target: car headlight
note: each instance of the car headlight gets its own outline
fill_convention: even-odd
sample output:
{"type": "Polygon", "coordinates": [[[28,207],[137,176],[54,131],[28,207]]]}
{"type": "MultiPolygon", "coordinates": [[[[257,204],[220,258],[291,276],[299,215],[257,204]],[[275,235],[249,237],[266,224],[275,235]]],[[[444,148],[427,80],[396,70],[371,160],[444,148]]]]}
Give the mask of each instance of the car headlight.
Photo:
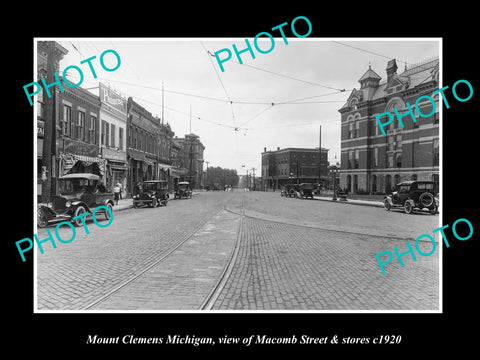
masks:
{"type": "Polygon", "coordinates": [[[65,205],[67,208],[71,206],[72,205],[70,201],[67,201],[65,205]]]}

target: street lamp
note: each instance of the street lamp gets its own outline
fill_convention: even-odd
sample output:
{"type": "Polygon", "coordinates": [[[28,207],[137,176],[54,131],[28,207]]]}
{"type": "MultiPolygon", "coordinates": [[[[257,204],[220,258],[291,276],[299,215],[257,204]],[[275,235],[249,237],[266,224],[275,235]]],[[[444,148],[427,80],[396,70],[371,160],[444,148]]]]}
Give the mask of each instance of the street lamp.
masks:
{"type": "Polygon", "coordinates": [[[332,174],[333,178],[333,196],[332,201],[337,201],[337,197],[336,180],[336,174],[337,174],[339,169],[334,165],[333,165],[329,167],[330,173],[332,174]]]}

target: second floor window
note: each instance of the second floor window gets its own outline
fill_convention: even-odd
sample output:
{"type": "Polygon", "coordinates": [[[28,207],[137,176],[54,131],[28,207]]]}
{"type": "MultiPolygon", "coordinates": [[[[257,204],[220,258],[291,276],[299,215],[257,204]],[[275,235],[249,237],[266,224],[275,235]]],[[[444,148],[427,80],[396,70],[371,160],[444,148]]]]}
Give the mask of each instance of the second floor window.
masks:
{"type": "Polygon", "coordinates": [[[85,113],[81,111],[78,111],[78,117],[76,127],[76,138],[83,141],[85,140],[85,113]]]}
{"type": "Polygon", "coordinates": [[[109,132],[110,126],[109,128],[109,123],[103,120],[102,119],[102,124],[101,141],[101,145],[104,146],[108,147],[109,145],[109,132]]]}
{"type": "Polygon", "coordinates": [[[123,136],[124,130],[121,126],[119,129],[119,144],[118,146],[120,150],[123,150],[123,142],[124,134],[123,136]]]}
{"type": "Polygon", "coordinates": [[[71,136],[71,107],[67,105],[63,104],[63,110],[62,129],[62,134],[69,137],[71,136]]]}
{"type": "Polygon", "coordinates": [[[115,125],[113,124],[111,124],[111,141],[110,145],[111,147],[115,147],[115,136],[116,132],[115,129],[115,125]]]}

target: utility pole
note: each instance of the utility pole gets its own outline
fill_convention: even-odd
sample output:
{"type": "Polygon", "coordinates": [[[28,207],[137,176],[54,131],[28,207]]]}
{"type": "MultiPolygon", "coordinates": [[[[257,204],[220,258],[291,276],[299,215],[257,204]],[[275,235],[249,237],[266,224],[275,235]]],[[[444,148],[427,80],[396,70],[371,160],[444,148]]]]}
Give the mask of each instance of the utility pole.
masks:
{"type": "Polygon", "coordinates": [[[205,162],[207,166],[206,173],[206,177],[205,184],[207,187],[208,183],[208,170],[209,162],[207,161],[205,162]]]}
{"type": "Polygon", "coordinates": [[[256,168],[252,168],[253,176],[253,191],[255,191],[255,172],[256,168]]]}
{"type": "MultiPolygon", "coordinates": [[[[56,158],[56,138],[55,133],[56,129],[55,110],[55,103],[56,91],[53,86],[51,93],[52,97],[48,97],[45,93],[43,97],[45,104],[44,129],[43,152],[43,157],[42,162],[46,169],[46,179],[42,185],[42,202],[49,202],[51,197],[55,192],[56,182],[55,184],[56,174],[55,164],[56,158]]],[[[55,65],[58,60],[55,51],[55,41],[47,41],[47,74],[46,79],[48,84],[52,84],[55,80],[54,74],[55,70],[55,65]]]]}
{"type": "Polygon", "coordinates": [[[193,141],[191,129],[191,105],[190,108],[190,135],[189,133],[190,141],[190,147],[189,158],[190,162],[189,167],[189,174],[190,184],[193,190],[194,186],[194,183],[192,182],[193,172],[192,166],[193,160],[193,141]]]}
{"type": "Polygon", "coordinates": [[[322,156],[321,147],[321,126],[320,124],[319,133],[319,166],[318,173],[319,185],[320,187],[321,179],[321,164],[322,164],[321,160],[322,156]]]}
{"type": "Polygon", "coordinates": [[[164,124],[164,86],[162,81],[162,124],[164,124]]]}

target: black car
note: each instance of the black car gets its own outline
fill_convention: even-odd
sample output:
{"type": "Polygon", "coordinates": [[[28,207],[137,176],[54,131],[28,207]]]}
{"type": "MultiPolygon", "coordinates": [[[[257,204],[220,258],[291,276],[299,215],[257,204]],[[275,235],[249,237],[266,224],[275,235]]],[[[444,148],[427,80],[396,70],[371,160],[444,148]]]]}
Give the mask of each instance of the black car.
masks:
{"type": "Polygon", "coordinates": [[[414,209],[427,209],[432,215],[437,213],[439,204],[438,190],[439,192],[438,182],[430,181],[406,181],[397,184],[393,192],[385,196],[384,201],[384,206],[387,211],[396,207],[398,208],[403,207],[405,212],[408,214],[412,213],[414,209]]]}
{"type": "Polygon", "coordinates": [[[50,221],[71,220],[77,226],[82,226],[82,216],[75,220],[72,219],[88,211],[89,215],[99,206],[106,206],[110,211],[104,210],[97,213],[104,213],[106,220],[110,220],[110,214],[113,213],[114,198],[114,194],[106,191],[105,187],[101,184],[101,180],[99,176],[91,173],[77,173],[75,174],[68,174],[63,176],[58,179],[59,193],[61,194],[52,196],[52,204],[42,205],[39,206],[37,216],[37,225],[40,227],[46,227],[50,221]]]}
{"type": "Polygon", "coordinates": [[[141,186],[141,191],[133,196],[133,207],[136,208],[142,205],[147,205],[151,207],[155,207],[161,205],[166,206],[168,202],[169,197],[168,192],[168,182],[165,180],[149,180],[143,182],[141,186]]]}
{"type": "Polygon", "coordinates": [[[300,186],[297,184],[287,184],[282,188],[281,192],[281,196],[288,197],[299,198],[301,194],[300,193],[300,186]]]}
{"type": "Polygon", "coordinates": [[[192,196],[192,190],[191,190],[189,182],[179,182],[177,185],[175,190],[174,199],[181,199],[182,197],[187,198],[191,198],[192,196]]]}
{"type": "Polygon", "coordinates": [[[299,185],[300,192],[300,196],[303,200],[303,198],[308,198],[313,199],[314,193],[314,191],[316,187],[314,184],[310,183],[302,183],[300,184],[299,185]]]}

